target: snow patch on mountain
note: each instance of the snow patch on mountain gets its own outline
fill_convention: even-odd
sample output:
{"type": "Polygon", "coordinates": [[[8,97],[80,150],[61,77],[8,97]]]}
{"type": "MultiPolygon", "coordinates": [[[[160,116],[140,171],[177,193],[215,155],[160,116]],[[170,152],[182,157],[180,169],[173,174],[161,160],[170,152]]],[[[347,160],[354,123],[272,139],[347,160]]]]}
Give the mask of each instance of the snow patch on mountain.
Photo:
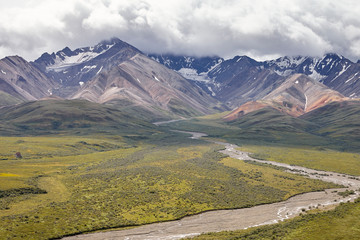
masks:
{"type": "Polygon", "coordinates": [[[104,41],[100,43],[95,46],[89,47],[79,48],[73,51],[70,48],[66,47],[62,50],[52,54],[44,53],[40,58],[35,61],[46,66],[46,72],[52,71],[59,72],[63,71],[68,68],[74,66],[87,62],[105,53],[115,45],[121,42],[121,40],[115,38],[108,41],[104,41]]]}
{"type": "Polygon", "coordinates": [[[299,56],[293,57],[289,57],[285,56],[287,57],[282,57],[276,60],[272,60],[268,62],[270,65],[274,64],[278,66],[281,69],[294,67],[299,65],[303,63],[307,58],[305,57],[299,56]]]}
{"type": "Polygon", "coordinates": [[[352,77],[345,81],[345,83],[347,83],[354,79],[359,73],[358,71],[357,73],[355,73],[352,77]]]}
{"type": "Polygon", "coordinates": [[[314,70],[311,71],[313,72],[309,75],[308,76],[320,82],[327,76],[324,76],[320,74],[314,70]]]}
{"type": "Polygon", "coordinates": [[[82,73],[84,71],[88,72],[92,69],[98,68],[97,67],[97,65],[92,65],[94,66],[85,66],[81,69],[82,73]]]}
{"type": "Polygon", "coordinates": [[[351,65],[345,66],[347,65],[343,66],[343,69],[338,73],[336,77],[331,80],[330,82],[333,82],[335,80],[347,70],[350,66],[351,65]]]}
{"type": "Polygon", "coordinates": [[[288,70],[282,71],[278,70],[274,70],[275,73],[281,76],[285,76],[286,77],[292,74],[293,74],[294,71],[292,70],[288,70]]]}
{"type": "Polygon", "coordinates": [[[212,96],[216,96],[216,94],[210,86],[208,86],[208,90],[210,91],[212,96]]]}
{"type": "Polygon", "coordinates": [[[177,72],[180,74],[185,78],[189,80],[204,82],[209,82],[210,80],[210,79],[207,75],[207,73],[202,73],[198,74],[196,70],[191,68],[182,68],[177,72]]]}
{"type": "Polygon", "coordinates": [[[107,48],[99,53],[90,51],[82,52],[80,52],[76,55],[72,56],[68,56],[63,52],[59,52],[61,53],[57,54],[55,59],[54,60],[54,64],[47,66],[46,69],[48,71],[52,71],[59,72],[64,70],[72,66],[78,65],[85,62],[89,61],[102,54],[109,50],[113,45],[107,45],[107,48]]]}
{"type": "Polygon", "coordinates": [[[348,97],[353,98],[357,98],[357,97],[356,93],[353,93],[348,97]]]}
{"type": "Polygon", "coordinates": [[[103,67],[102,65],[101,67],[97,73],[95,74],[98,74],[102,71],[103,67]]]}

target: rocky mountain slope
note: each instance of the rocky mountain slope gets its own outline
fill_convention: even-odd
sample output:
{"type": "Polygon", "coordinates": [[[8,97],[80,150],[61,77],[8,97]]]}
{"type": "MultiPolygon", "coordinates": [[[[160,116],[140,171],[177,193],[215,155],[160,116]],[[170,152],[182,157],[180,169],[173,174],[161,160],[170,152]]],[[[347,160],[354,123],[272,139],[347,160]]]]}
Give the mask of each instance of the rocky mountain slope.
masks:
{"type": "Polygon", "coordinates": [[[327,54],[321,58],[311,57],[284,57],[269,61],[260,62],[245,56],[237,56],[228,60],[217,57],[196,57],[152,54],[146,55],[134,47],[114,37],[91,47],[85,47],[72,50],[67,47],[55,53],[45,53],[31,64],[18,57],[8,57],[0,61],[0,101],[2,105],[11,105],[23,101],[36,100],[53,95],[68,99],[85,99],[93,102],[110,104],[123,109],[135,108],[144,114],[153,113],[155,118],[168,117],[190,116],[237,108],[237,115],[263,108],[265,104],[291,115],[298,116],[329,102],[342,100],[346,97],[355,98],[360,95],[360,65],[336,54],[327,54]]]}
{"type": "Polygon", "coordinates": [[[164,65],[169,68],[178,72],[187,79],[199,81],[204,81],[206,82],[210,80],[207,74],[215,67],[225,60],[224,59],[216,56],[210,57],[202,57],[182,56],[178,56],[170,54],[148,54],[149,57],[158,62],[164,65]]]}
{"type": "Polygon", "coordinates": [[[100,42],[100,43],[92,47],[87,47],[79,48],[73,51],[67,47],[60,51],[51,54],[45,53],[39,58],[35,60],[32,64],[36,66],[44,72],[47,76],[60,84],[62,88],[56,94],[65,98],[77,91],[80,86],[94,77],[101,72],[109,70],[113,67],[141,52],[138,49],[116,38],[114,38],[109,40],[100,42]]]}
{"type": "Polygon", "coordinates": [[[189,116],[201,114],[212,113],[218,108],[222,110],[226,109],[220,103],[194,84],[183,78],[182,76],[150,58],[134,47],[116,38],[114,38],[108,41],[104,41],[92,47],[86,47],[73,50],[67,48],[52,54],[45,53],[38,59],[33,62],[33,65],[44,71],[47,76],[60,84],[60,88],[54,91],[55,94],[68,99],[75,99],[79,98],[99,103],[110,103],[119,107],[136,107],[148,112],[152,112],[159,116],[168,113],[176,115],[173,116],[189,116]]]}
{"type": "Polygon", "coordinates": [[[351,61],[345,57],[335,54],[325,54],[322,58],[312,57],[285,57],[270,61],[264,62],[264,66],[274,70],[277,74],[284,76],[288,76],[295,73],[303,73],[319,81],[332,89],[336,90],[348,97],[356,97],[360,96],[360,65],[351,61]]]}
{"type": "Polygon", "coordinates": [[[95,102],[104,103],[124,100],[131,101],[150,110],[155,108],[170,111],[176,114],[189,116],[192,115],[210,113],[215,111],[215,107],[220,104],[216,100],[207,95],[203,90],[187,81],[182,76],[140,53],[139,53],[109,70],[101,73],[85,84],[70,98],[83,98],[95,102]]]}
{"type": "Polygon", "coordinates": [[[349,99],[338,92],[329,88],[321,83],[303,74],[295,74],[288,77],[281,85],[264,97],[256,101],[252,101],[240,106],[224,117],[227,121],[231,121],[251,112],[268,107],[271,107],[281,112],[297,117],[332,102],[337,102],[349,100],[349,99]]]}
{"type": "Polygon", "coordinates": [[[9,105],[25,101],[34,100],[46,97],[51,95],[54,88],[55,88],[59,85],[56,82],[50,79],[42,72],[38,69],[22,58],[18,56],[11,56],[0,60],[0,105],[9,105]]]}
{"type": "Polygon", "coordinates": [[[320,82],[334,90],[338,91],[345,96],[352,98],[357,98],[360,94],[360,64],[351,61],[342,56],[335,54],[327,54],[322,57],[305,57],[301,56],[289,57],[284,57],[269,61],[259,62],[246,56],[237,56],[231,59],[223,61],[213,66],[210,71],[199,73],[195,67],[187,69],[187,72],[197,73],[195,74],[188,74],[180,70],[172,64],[167,65],[177,71],[185,77],[196,82],[199,86],[219,100],[225,102],[230,107],[237,107],[245,102],[257,100],[262,98],[282,83],[286,77],[299,73],[304,74],[320,82]]]}

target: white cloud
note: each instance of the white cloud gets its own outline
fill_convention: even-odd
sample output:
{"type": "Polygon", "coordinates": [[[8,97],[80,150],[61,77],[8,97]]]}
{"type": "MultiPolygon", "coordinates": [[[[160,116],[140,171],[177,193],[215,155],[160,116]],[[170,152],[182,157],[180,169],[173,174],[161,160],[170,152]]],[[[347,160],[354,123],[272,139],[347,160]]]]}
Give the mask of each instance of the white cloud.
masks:
{"type": "Polygon", "coordinates": [[[229,57],[239,54],[245,54],[260,59],[284,55],[321,55],[327,52],[336,52],[355,60],[360,59],[360,20],[358,16],[360,5],[356,0],[337,1],[333,0],[275,0],[271,1],[251,0],[227,0],[123,0],[14,0],[3,2],[0,11],[0,57],[17,54],[33,61],[44,52],[58,51],[66,46],[73,48],[93,45],[102,40],[115,36],[145,51],[162,52],[170,52],[182,54],[204,55],[213,54],[229,57]]]}

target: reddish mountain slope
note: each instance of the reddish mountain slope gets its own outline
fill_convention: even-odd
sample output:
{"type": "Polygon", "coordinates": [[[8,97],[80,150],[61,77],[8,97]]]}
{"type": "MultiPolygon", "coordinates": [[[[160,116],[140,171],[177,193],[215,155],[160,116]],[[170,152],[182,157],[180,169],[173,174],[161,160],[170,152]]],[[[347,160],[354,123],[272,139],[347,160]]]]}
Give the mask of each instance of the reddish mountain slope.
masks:
{"type": "Polygon", "coordinates": [[[244,113],[241,115],[266,107],[272,107],[280,111],[288,114],[297,117],[327,104],[331,102],[349,100],[338,92],[330,89],[324,85],[305,75],[301,74],[295,74],[286,79],[280,86],[261,99],[255,102],[249,102],[232,111],[229,115],[225,116],[225,120],[230,121],[240,117],[239,113],[244,113]]]}

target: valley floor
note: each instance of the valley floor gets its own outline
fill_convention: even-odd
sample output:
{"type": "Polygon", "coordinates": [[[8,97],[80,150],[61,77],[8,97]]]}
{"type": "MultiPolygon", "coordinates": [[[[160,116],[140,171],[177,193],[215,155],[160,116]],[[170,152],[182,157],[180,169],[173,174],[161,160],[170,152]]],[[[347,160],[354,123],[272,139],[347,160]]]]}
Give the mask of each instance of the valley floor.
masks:
{"type": "Polygon", "coordinates": [[[131,227],[153,223],[171,221],[192,215],[197,219],[199,213],[211,214],[213,210],[226,209],[238,209],[284,201],[295,195],[338,187],[338,185],[285,172],[278,167],[233,160],[218,152],[225,147],[217,144],[189,138],[183,133],[169,131],[164,133],[159,131],[147,136],[103,136],[99,135],[87,136],[1,137],[0,154],[1,163],[0,170],[0,235],[5,239],[48,239],[107,229],[131,227]],[[23,159],[16,159],[14,155],[18,150],[23,154],[23,159]],[[241,167],[230,161],[241,162],[241,167]]]}
{"type": "MultiPolygon", "coordinates": [[[[160,239],[164,240],[177,239],[194,236],[204,233],[211,232],[230,231],[254,227],[276,223],[283,220],[292,218],[312,209],[326,209],[337,204],[352,201],[359,196],[360,180],[349,175],[338,174],[333,172],[320,171],[281,163],[259,160],[249,157],[247,153],[237,150],[237,146],[232,144],[217,142],[219,144],[223,145],[227,148],[221,152],[231,157],[223,159],[222,163],[227,166],[231,166],[239,169],[243,169],[244,163],[238,160],[253,161],[262,165],[268,164],[283,168],[295,174],[301,174],[312,178],[343,185],[347,187],[346,189],[329,189],[322,191],[301,194],[290,198],[285,201],[246,208],[233,210],[226,210],[212,211],[193,216],[187,217],[177,221],[152,224],[126,230],[105,232],[77,236],[64,238],[68,240],[83,239],[130,239],[134,240],[139,239],[160,239]]],[[[191,132],[195,138],[201,137],[201,134],[191,132]]]]}

